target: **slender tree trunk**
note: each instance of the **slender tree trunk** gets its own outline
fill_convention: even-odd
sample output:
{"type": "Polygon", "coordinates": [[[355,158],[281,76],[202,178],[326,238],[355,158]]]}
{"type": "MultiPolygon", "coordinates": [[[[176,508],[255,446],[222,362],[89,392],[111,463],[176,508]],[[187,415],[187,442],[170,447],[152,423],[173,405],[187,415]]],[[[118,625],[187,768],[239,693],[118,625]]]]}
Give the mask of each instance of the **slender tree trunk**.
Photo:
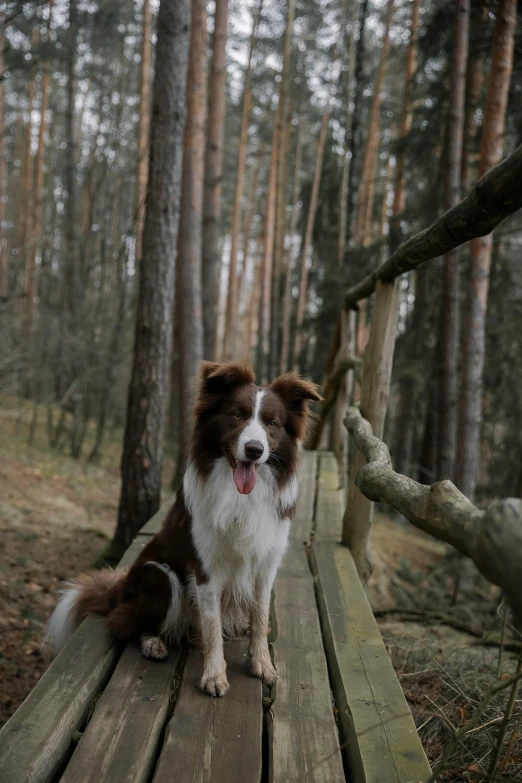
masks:
{"type": "Polygon", "coordinates": [[[257,343],[258,335],[259,314],[261,290],[262,261],[261,246],[261,238],[256,249],[255,258],[254,278],[249,303],[247,317],[248,317],[244,352],[243,359],[246,362],[250,362],[252,352],[257,343]]]}
{"type": "Polygon", "coordinates": [[[312,242],[313,230],[315,221],[322,170],[324,152],[330,114],[329,106],[325,111],[323,117],[317,145],[315,168],[304,239],[302,243],[299,290],[296,314],[296,324],[293,357],[294,367],[297,368],[303,344],[303,326],[307,300],[309,267],[308,259],[312,242]]]}
{"type": "Polygon", "coordinates": [[[353,125],[353,113],[351,103],[354,90],[355,71],[357,47],[356,42],[356,17],[358,4],[352,1],[352,9],[350,33],[347,43],[348,49],[348,57],[346,75],[345,100],[346,108],[343,135],[343,153],[338,204],[338,226],[337,249],[337,259],[340,266],[344,263],[347,235],[347,224],[348,184],[350,176],[351,159],[349,154],[353,125]]]}
{"type": "Polygon", "coordinates": [[[475,116],[477,112],[484,79],[482,59],[470,48],[467,71],[463,147],[461,185],[462,193],[466,194],[474,184],[475,174],[475,165],[477,146],[477,125],[475,116]]]}
{"type": "Polygon", "coordinates": [[[406,58],[404,81],[404,88],[395,169],[395,177],[389,240],[389,250],[392,254],[401,243],[402,238],[400,224],[401,216],[405,208],[405,140],[411,128],[412,119],[411,98],[412,87],[417,67],[417,42],[419,19],[420,0],[413,0],[409,39],[406,58]]]}
{"type": "Polygon", "coordinates": [[[268,178],[264,228],[263,267],[262,274],[258,344],[259,372],[263,383],[268,382],[268,370],[270,343],[271,286],[272,282],[273,251],[274,247],[276,202],[278,150],[280,141],[278,134],[279,128],[276,116],[272,141],[268,178]]]}
{"type": "Polygon", "coordinates": [[[192,23],[187,88],[187,110],[184,145],[182,199],[179,233],[179,251],[180,257],[178,282],[180,294],[179,326],[180,324],[180,430],[185,436],[180,442],[177,471],[179,476],[184,470],[193,403],[194,379],[203,357],[202,265],[203,190],[204,186],[206,95],[207,78],[206,67],[206,0],[192,0],[192,23]]]}
{"type": "Polygon", "coordinates": [[[302,133],[304,121],[302,108],[299,114],[294,165],[294,176],[292,192],[292,206],[289,235],[289,244],[284,256],[283,268],[284,272],[284,284],[282,326],[282,337],[280,371],[284,373],[288,371],[290,364],[289,350],[290,346],[290,327],[292,298],[291,291],[292,278],[293,244],[297,228],[298,208],[300,196],[300,187],[302,160],[302,133]]]}
{"type": "MultiPolygon", "coordinates": [[[[460,328],[459,307],[460,301],[459,251],[456,249],[446,254],[444,260],[443,285],[440,320],[441,337],[440,344],[439,433],[437,471],[439,480],[452,478],[456,436],[459,336],[460,328]]],[[[461,197],[461,179],[466,71],[468,49],[470,0],[458,0],[455,7],[454,29],[448,123],[447,146],[445,159],[444,210],[449,210],[457,204],[461,197]]]]}
{"type": "Polygon", "coordinates": [[[142,238],[145,214],[145,203],[147,190],[150,100],[151,72],[152,22],[150,0],[143,0],[143,32],[141,50],[140,77],[140,100],[138,126],[137,151],[136,214],[135,232],[136,238],[136,248],[135,252],[137,263],[141,262],[142,254],[142,238]]]}
{"type": "MultiPolygon", "coordinates": [[[[20,195],[18,206],[19,222],[20,229],[18,242],[19,252],[24,263],[24,293],[26,300],[32,297],[33,265],[32,244],[34,196],[33,189],[33,159],[31,153],[32,123],[32,112],[34,105],[36,82],[36,76],[34,73],[28,85],[28,120],[25,126],[24,149],[21,170],[20,195]]],[[[31,325],[27,303],[24,304],[24,332],[27,337],[31,325]]],[[[34,47],[38,40],[38,29],[34,26],[32,37],[32,46],[34,47]]]]}
{"type": "Polygon", "coordinates": [[[389,35],[394,9],[394,0],[388,0],[388,5],[386,25],[382,43],[380,60],[373,88],[373,98],[370,115],[366,147],[363,161],[361,182],[359,187],[357,217],[355,235],[355,244],[361,244],[365,247],[371,243],[371,230],[378,147],[379,138],[380,110],[382,98],[382,89],[390,44],[389,35]]]}
{"type": "Polygon", "coordinates": [[[76,166],[77,155],[76,114],[75,106],[77,89],[76,68],[78,24],[77,5],[77,0],[69,0],[69,31],[67,68],[68,72],[66,117],[67,137],[66,167],[65,178],[67,193],[65,233],[66,251],[67,256],[66,267],[66,306],[72,335],[75,335],[80,315],[79,310],[81,293],[81,279],[78,237],[77,228],[77,189],[76,166]]]}
{"type": "Polygon", "coordinates": [[[210,360],[214,359],[217,319],[217,278],[219,263],[219,222],[221,205],[223,141],[226,103],[226,53],[228,0],[216,0],[211,71],[210,69],[205,174],[203,236],[202,261],[202,290],[204,329],[204,357],[210,360]]]}
{"type": "Polygon", "coordinates": [[[3,9],[0,9],[0,299],[7,299],[9,294],[8,276],[9,274],[7,244],[7,239],[2,228],[5,217],[5,203],[4,196],[7,184],[6,175],[5,152],[5,98],[4,75],[5,13],[3,9]]]}
{"type": "MultiPolygon", "coordinates": [[[[463,417],[459,423],[457,457],[455,477],[455,484],[470,500],[474,499],[478,471],[484,360],[485,356],[485,331],[488,288],[492,248],[492,234],[471,241],[470,252],[470,265],[467,289],[462,358],[462,407],[463,417]]],[[[517,16],[516,2],[512,0],[499,0],[493,39],[492,62],[484,114],[479,171],[479,178],[500,161],[502,154],[507,105],[513,64],[514,40],[517,16]]]]}
{"type": "Polygon", "coordinates": [[[258,26],[261,18],[263,0],[259,0],[258,9],[252,21],[252,30],[250,38],[249,51],[243,94],[243,101],[235,196],[232,211],[231,240],[226,310],[225,317],[225,327],[223,343],[223,357],[232,359],[235,347],[235,332],[234,327],[237,310],[237,258],[241,218],[241,210],[244,188],[246,158],[248,142],[248,133],[252,103],[252,64],[258,26]]]}
{"type": "Polygon", "coordinates": [[[355,70],[354,75],[355,83],[353,117],[349,146],[350,150],[350,164],[348,176],[347,212],[346,223],[346,244],[350,247],[354,228],[354,218],[356,199],[356,185],[358,168],[357,164],[359,156],[360,140],[360,112],[363,94],[365,47],[365,31],[368,14],[369,0],[363,0],[360,7],[355,57],[355,70]]]}
{"type": "Polygon", "coordinates": [[[248,197],[248,203],[245,216],[243,231],[243,243],[241,271],[238,278],[238,310],[240,314],[240,327],[237,332],[235,356],[240,356],[244,347],[245,335],[245,323],[248,317],[248,313],[250,296],[246,294],[245,287],[249,282],[252,287],[254,266],[257,260],[257,256],[251,256],[250,247],[252,221],[258,205],[258,190],[259,176],[264,149],[261,147],[250,182],[248,197]]]}
{"type": "Polygon", "coordinates": [[[295,16],[296,0],[288,0],[287,17],[283,48],[283,59],[277,111],[276,115],[278,148],[276,197],[271,302],[271,341],[268,371],[270,377],[274,377],[277,373],[280,351],[281,283],[282,261],[285,231],[288,175],[288,167],[287,163],[288,153],[290,113],[288,109],[288,101],[287,97],[290,59],[291,54],[293,26],[295,16]]]}

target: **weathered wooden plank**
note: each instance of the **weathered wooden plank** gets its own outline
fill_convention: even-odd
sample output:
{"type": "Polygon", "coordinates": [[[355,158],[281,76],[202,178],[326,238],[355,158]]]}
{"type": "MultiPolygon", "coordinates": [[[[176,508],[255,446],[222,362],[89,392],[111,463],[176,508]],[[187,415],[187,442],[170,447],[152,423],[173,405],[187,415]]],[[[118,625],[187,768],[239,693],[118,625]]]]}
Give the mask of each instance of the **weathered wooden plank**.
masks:
{"type": "Polygon", "coordinates": [[[301,544],[305,541],[308,542],[311,530],[312,524],[317,482],[317,452],[303,450],[300,455],[299,479],[299,492],[295,516],[292,523],[290,536],[292,540],[301,544]]]}
{"type": "Polygon", "coordinates": [[[275,664],[278,672],[271,722],[270,782],[277,783],[345,783],[337,730],[333,712],[326,661],[322,643],[312,579],[304,547],[293,544],[277,577],[275,591],[275,612],[277,617],[278,635],[273,647],[275,664]]]}
{"type": "Polygon", "coordinates": [[[341,536],[341,525],[344,497],[343,490],[339,488],[339,481],[337,463],[333,454],[329,452],[320,453],[317,500],[314,522],[314,535],[316,539],[321,540],[339,541],[341,536]]]}
{"type": "Polygon", "coordinates": [[[344,753],[354,780],[363,780],[367,783],[405,783],[427,779],[430,773],[429,766],[403,693],[394,671],[349,550],[342,545],[329,542],[315,542],[311,557],[318,578],[317,589],[325,645],[334,695],[339,714],[343,743],[347,743],[344,753]]]}
{"type": "Polygon", "coordinates": [[[201,653],[194,649],[190,650],[184,673],[180,694],[172,717],[167,728],[165,741],[154,776],[154,783],[248,783],[260,783],[262,759],[262,729],[263,717],[261,681],[250,677],[244,669],[247,649],[247,641],[234,641],[224,646],[230,689],[224,698],[211,698],[199,691],[198,684],[202,671],[201,653]]]}
{"type": "Polygon", "coordinates": [[[167,661],[147,661],[141,656],[137,647],[129,646],[124,652],[109,683],[97,703],[91,719],[61,779],[61,783],[132,783],[148,781],[154,768],[157,751],[168,716],[170,699],[180,650],[171,652],[167,661]]]}
{"type": "Polygon", "coordinates": [[[60,653],[21,706],[6,724],[0,732],[0,782],[5,783],[46,783],[53,780],[63,766],[71,747],[71,739],[74,732],[83,726],[92,698],[103,689],[116,664],[118,653],[105,631],[103,618],[88,617],[60,653]]]}
{"type": "Polygon", "coordinates": [[[126,567],[130,566],[148,543],[150,543],[151,537],[150,535],[144,535],[140,532],[126,551],[121,560],[118,566],[126,567]]]}
{"type": "Polygon", "coordinates": [[[168,512],[174,503],[176,496],[176,492],[168,497],[161,507],[139,531],[139,535],[145,535],[152,536],[159,532],[163,524],[163,522],[168,512]]]}

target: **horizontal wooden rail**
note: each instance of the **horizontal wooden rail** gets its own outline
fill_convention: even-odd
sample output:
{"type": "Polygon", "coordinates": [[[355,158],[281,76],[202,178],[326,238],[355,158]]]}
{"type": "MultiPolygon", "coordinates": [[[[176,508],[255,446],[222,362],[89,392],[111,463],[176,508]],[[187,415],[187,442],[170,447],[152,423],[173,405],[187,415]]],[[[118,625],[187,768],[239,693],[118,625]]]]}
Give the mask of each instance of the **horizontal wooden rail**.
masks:
{"type": "Polygon", "coordinates": [[[375,291],[377,281],[391,282],[405,272],[414,269],[424,262],[440,256],[474,238],[487,235],[502,221],[522,207],[522,144],[509,156],[496,166],[488,171],[462,201],[442,215],[428,227],[405,242],[383,263],[364,279],[347,291],[344,303],[345,310],[354,308],[359,300],[367,298],[375,291]]]}
{"type": "Polygon", "coordinates": [[[502,588],[516,615],[518,622],[522,624],[522,593],[521,586],[522,564],[522,500],[510,498],[494,501],[486,511],[476,508],[448,479],[429,486],[423,485],[393,470],[389,451],[385,443],[374,436],[371,425],[363,418],[358,407],[349,407],[344,421],[358,448],[367,460],[367,464],[360,469],[356,477],[356,483],[362,493],[372,501],[390,504],[407,518],[413,525],[427,533],[450,544],[456,549],[472,559],[480,572],[492,583],[502,588]]]}

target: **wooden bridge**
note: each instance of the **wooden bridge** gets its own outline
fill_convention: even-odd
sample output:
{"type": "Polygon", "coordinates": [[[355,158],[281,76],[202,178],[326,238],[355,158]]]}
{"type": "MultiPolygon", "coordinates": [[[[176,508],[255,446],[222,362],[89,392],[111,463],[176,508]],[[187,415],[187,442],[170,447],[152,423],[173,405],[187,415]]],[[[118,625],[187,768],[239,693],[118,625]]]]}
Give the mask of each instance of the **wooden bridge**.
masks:
{"type": "MultiPolygon", "coordinates": [[[[230,690],[223,699],[211,699],[196,688],[202,665],[196,648],[172,650],[166,663],[146,661],[135,646],[120,651],[108,641],[101,618],[87,618],[0,734],[0,783],[148,783],[201,783],[222,781],[228,783],[283,783],[363,781],[367,783],[404,783],[427,780],[430,772],[414,723],[381,637],[349,550],[336,542],[340,539],[343,504],[335,458],[330,453],[309,451],[302,454],[299,501],[290,548],[276,582],[271,625],[272,651],[280,679],[271,691],[245,672],[246,641],[233,641],[226,645],[230,690]]],[[[129,564],[161,525],[166,507],[152,518],[123,557],[122,564],[129,564]]]]}

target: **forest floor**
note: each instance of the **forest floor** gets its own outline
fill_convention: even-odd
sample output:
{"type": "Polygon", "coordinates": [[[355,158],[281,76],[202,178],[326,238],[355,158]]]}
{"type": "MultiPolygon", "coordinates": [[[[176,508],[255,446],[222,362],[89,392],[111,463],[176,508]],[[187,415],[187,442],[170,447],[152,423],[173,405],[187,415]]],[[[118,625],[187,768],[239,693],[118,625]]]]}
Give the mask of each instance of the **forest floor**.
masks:
{"type": "MultiPolygon", "coordinates": [[[[0,401],[0,727],[10,717],[34,686],[49,664],[52,657],[42,643],[43,629],[56,603],[56,590],[61,582],[88,568],[105,550],[113,533],[119,497],[119,454],[122,432],[115,433],[104,449],[100,464],[94,465],[49,448],[42,415],[31,446],[27,443],[31,411],[17,408],[13,399],[2,397],[0,401]]],[[[165,477],[170,477],[173,467],[172,459],[166,459],[165,477]]]]}
{"type": "MultiPolygon", "coordinates": [[[[105,550],[114,528],[119,492],[119,464],[120,432],[107,444],[99,465],[92,465],[49,449],[43,423],[37,428],[32,446],[27,445],[29,411],[22,414],[0,397],[0,726],[6,721],[32,689],[51,660],[42,643],[42,632],[56,601],[58,583],[89,567],[105,550]]],[[[447,720],[461,726],[498,674],[506,678],[514,672],[515,654],[504,652],[499,666],[499,647],[494,641],[502,631],[499,592],[483,580],[468,561],[448,553],[446,546],[383,513],[377,513],[373,532],[374,572],[368,592],[386,644],[415,719],[431,764],[435,762],[448,738],[447,720]]],[[[452,760],[452,767],[441,780],[445,782],[486,780],[480,770],[485,768],[505,701],[505,694],[494,702],[482,722],[488,726],[472,735],[452,760]]],[[[510,780],[521,780],[522,757],[515,749],[505,771],[510,780]]],[[[173,461],[166,459],[165,478],[172,476],[173,461]]],[[[515,705],[515,719],[522,706],[520,699],[515,705]]]]}

